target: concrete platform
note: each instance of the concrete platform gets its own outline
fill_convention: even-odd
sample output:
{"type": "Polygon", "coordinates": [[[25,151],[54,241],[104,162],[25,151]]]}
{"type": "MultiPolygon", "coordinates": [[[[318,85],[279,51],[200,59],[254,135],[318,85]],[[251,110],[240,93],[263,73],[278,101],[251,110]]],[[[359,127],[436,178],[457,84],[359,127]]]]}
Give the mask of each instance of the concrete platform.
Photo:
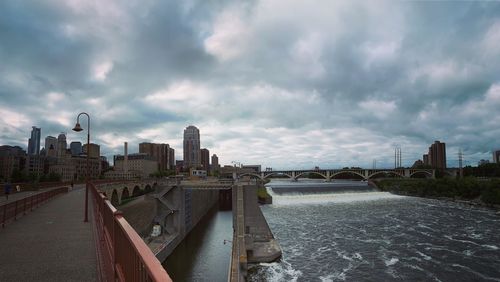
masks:
{"type": "Polygon", "coordinates": [[[98,281],[96,251],[91,219],[91,213],[89,213],[89,222],[83,223],[84,211],[84,198],[85,192],[84,185],[75,185],[75,189],[69,193],[58,196],[14,222],[10,223],[0,230],[0,281],[98,281]]]}

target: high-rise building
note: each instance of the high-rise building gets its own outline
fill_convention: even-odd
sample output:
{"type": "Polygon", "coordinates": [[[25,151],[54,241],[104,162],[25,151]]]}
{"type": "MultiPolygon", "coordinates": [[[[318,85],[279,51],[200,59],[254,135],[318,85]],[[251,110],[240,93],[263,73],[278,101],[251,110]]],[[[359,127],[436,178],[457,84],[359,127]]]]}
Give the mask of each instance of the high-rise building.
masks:
{"type": "Polygon", "coordinates": [[[496,150],[494,151],[493,152],[493,163],[500,163],[500,150],[496,150]]]}
{"type": "Polygon", "coordinates": [[[65,133],[60,133],[57,139],[57,156],[58,158],[62,158],[66,157],[67,144],[66,137],[65,133]]]}
{"type": "Polygon", "coordinates": [[[82,154],[82,143],[78,141],[74,141],[70,143],[70,147],[71,155],[73,156],[77,156],[81,154],[82,154]]]}
{"type": "Polygon", "coordinates": [[[26,152],[22,148],[17,146],[12,146],[4,145],[0,147],[0,179],[5,180],[10,179],[14,171],[22,171],[25,169],[26,161],[26,152]]]}
{"type": "Polygon", "coordinates": [[[86,154],[88,153],[90,158],[100,159],[100,146],[96,144],[92,143],[91,143],[89,144],[90,148],[88,151],[87,146],[88,148],[87,144],[84,144],[83,147],[83,153],[86,154]]]}
{"type": "Polygon", "coordinates": [[[201,161],[202,169],[209,171],[210,169],[210,154],[208,149],[204,148],[200,150],[201,161]]]}
{"type": "Polygon", "coordinates": [[[431,165],[429,161],[429,156],[428,154],[424,154],[423,157],[423,165],[429,166],[431,165]]]}
{"type": "Polygon", "coordinates": [[[190,125],[184,131],[183,151],[183,155],[184,159],[183,160],[184,168],[195,168],[201,166],[200,145],[200,134],[198,129],[194,126],[190,125]]]}
{"type": "Polygon", "coordinates": [[[139,153],[147,154],[151,157],[158,162],[160,171],[165,171],[173,168],[171,157],[172,157],[170,152],[171,148],[170,148],[169,144],[160,143],[162,144],[154,143],[150,143],[144,142],[139,144],[139,153]]]}
{"type": "Polygon", "coordinates": [[[429,148],[428,158],[428,162],[429,162],[432,168],[441,169],[446,169],[446,150],[445,143],[441,143],[440,141],[435,141],[429,148]]]}
{"type": "Polygon", "coordinates": [[[51,136],[47,136],[45,139],[45,144],[44,149],[45,147],[46,155],[49,157],[56,157],[57,155],[57,145],[58,141],[56,137],[51,136]]]}
{"type": "Polygon", "coordinates": [[[38,128],[35,126],[32,127],[31,136],[28,141],[28,155],[39,155],[40,151],[40,144],[41,128],[38,128]]]}
{"type": "Polygon", "coordinates": [[[174,149],[170,147],[168,153],[169,153],[168,164],[168,169],[172,170],[176,169],[175,152],[175,150],[174,149]]]}
{"type": "Polygon", "coordinates": [[[218,156],[215,154],[213,154],[211,158],[211,171],[218,171],[219,169],[219,163],[218,156]]]}

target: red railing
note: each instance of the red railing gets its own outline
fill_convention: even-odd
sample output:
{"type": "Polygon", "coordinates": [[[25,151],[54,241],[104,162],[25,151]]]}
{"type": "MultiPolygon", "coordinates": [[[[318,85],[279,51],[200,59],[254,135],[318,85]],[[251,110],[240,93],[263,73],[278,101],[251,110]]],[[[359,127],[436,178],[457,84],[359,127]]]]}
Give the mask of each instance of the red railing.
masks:
{"type": "Polygon", "coordinates": [[[6,223],[12,220],[17,220],[18,216],[23,215],[37,207],[46,202],[57,195],[68,192],[68,187],[62,187],[47,191],[38,193],[34,195],[30,196],[11,202],[0,205],[0,218],[3,229],[6,223]]]}
{"type": "Polygon", "coordinates": [[[99,192],[92,182],[90,188],[94,206],[94,221],[96,225],[98,254],[101,266],[102,280],[107,281],[172,281],[161,264],[141,238],[125,219],[120,211],[115,208],[103,193],[99,192]]]}

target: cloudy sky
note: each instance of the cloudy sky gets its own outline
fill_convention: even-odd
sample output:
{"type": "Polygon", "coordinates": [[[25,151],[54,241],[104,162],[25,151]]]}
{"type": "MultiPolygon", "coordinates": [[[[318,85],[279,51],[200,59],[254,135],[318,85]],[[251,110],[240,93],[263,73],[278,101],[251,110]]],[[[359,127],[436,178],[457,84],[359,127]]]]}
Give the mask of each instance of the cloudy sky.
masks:
{"type": "Polygon", "coordinates": [[[31,1],[3,0],[0,4],[0,144],[19,145],[26,148],[32,125],[42,128],[42,147],[45,136],[67,132],[69,141],[85,141],[85,134],[71,131],[78,113],[84,111],[91,114],[91,141],[101,145],[101,153],[109,157],[122,151],[123,141],[129,141],[130,152],[138,152],[138,143],[145,141],[168,143],[176,149],[176,159],[182,159],[182,137],[184,128],[192,123],[200,129],[202,146],[217,154],[222,164],[237,162],[279,168],[297,168],[358,166],[371,167],[375,158],[378,167],[393,166],[394,145],[402,146],[403,165],[410,165],[423,154],[434,140],[447,142],[448,166],[457,166],[458,148],[464,149],[466,164],[475,164],[480,158],[491,159],[491,150],[500,146],[500,1],[307,1],[285,0],[248,1],[165,1],[157,0],[101,1],[97,0],[31,1]]]}

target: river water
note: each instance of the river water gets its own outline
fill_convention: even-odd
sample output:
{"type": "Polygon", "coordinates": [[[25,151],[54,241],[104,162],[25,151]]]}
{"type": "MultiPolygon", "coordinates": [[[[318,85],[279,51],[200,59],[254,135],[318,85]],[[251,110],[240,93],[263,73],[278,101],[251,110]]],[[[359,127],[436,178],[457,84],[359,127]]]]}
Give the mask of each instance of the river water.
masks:
{"type": "Polygon", "coordinates": [[[500,281],[500,216],[490,210],[470,207],[454,203],[422,198],[398,196],[383,192],[370,191],[367,186],[346,188],[347,184],[341,188],[318,182],[296,183],[272,181],[267,189],[273,194],[273,205],[262,206],[262,210],[275,236],[279,241],[283,250],[283,256],[280,262],[255,265],[250,269],[250,281],[500,281]]]}

